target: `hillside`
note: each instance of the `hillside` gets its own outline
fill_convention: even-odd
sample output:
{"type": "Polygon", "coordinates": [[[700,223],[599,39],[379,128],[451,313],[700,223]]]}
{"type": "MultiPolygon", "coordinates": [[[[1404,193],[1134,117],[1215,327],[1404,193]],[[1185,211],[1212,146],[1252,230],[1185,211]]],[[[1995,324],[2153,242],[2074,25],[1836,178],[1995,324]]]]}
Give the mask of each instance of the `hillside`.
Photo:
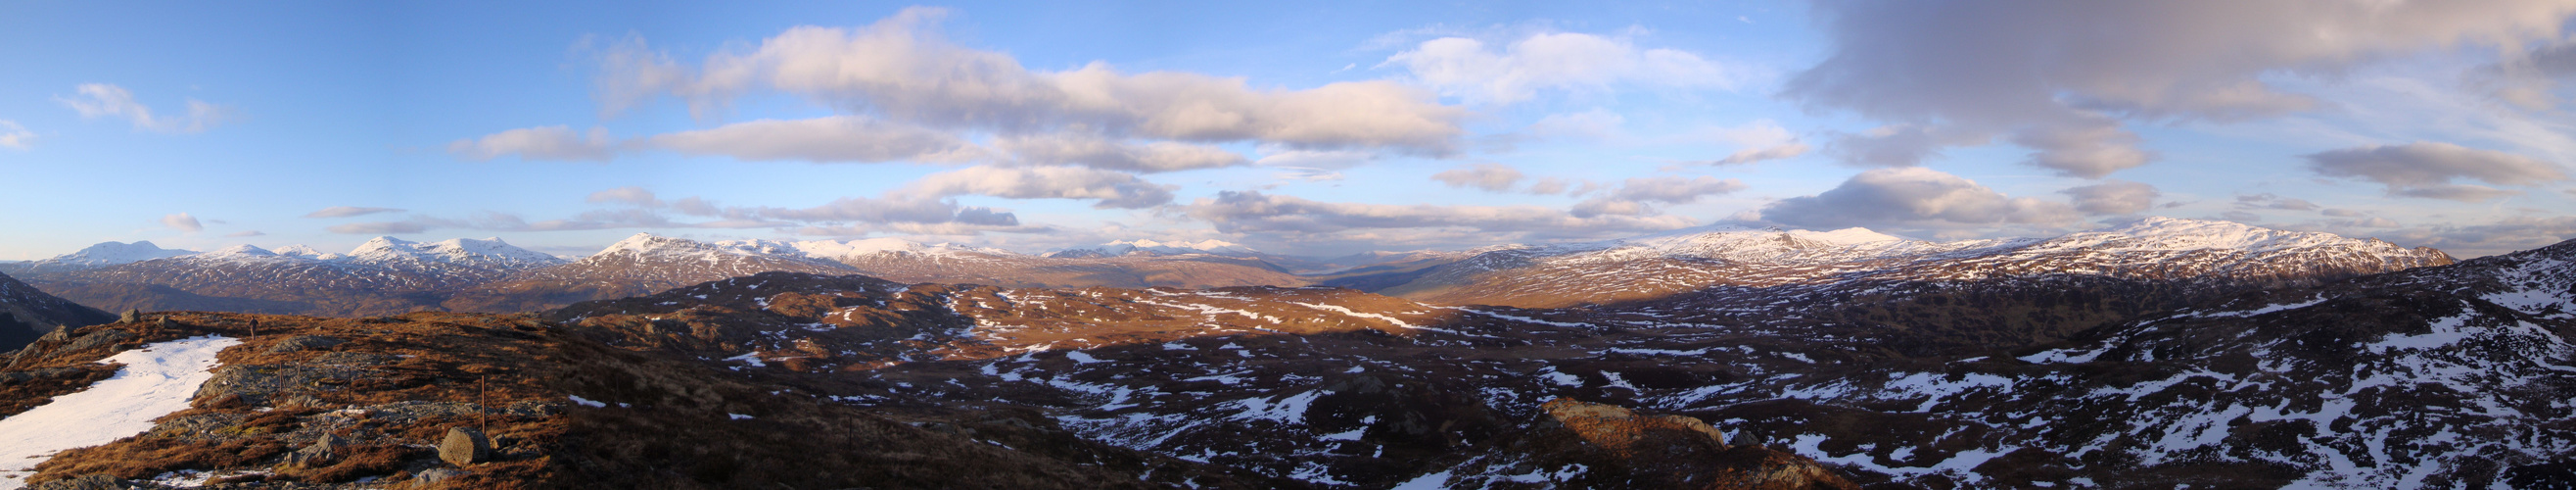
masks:
{"type": "Polygon", "coordinates": [[[13,350],[62,327],[84,326],[112,321],[115,317],[109,313],[50,295],[6,275],[0,275],[0,350],[13,350]]]}

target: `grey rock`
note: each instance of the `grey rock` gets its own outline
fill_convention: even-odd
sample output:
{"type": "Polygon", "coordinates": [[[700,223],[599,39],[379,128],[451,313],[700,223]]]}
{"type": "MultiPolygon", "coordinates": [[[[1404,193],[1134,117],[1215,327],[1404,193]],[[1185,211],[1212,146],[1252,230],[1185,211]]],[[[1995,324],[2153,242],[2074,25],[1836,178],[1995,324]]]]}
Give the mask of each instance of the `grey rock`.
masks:
{"type": "Polygon", "coordinates": [[[434,468],[419,472],[414,475],[414,479],[423,483],[439,483],[451,479],[464,476],[468,473],[459,470],[444,468],[434,468]]]}
{"type": "Polygon", "coordinates": [[[220,412],[197,412],[191,414],[174,416],[164,420],[148,432],[154,437],[173,438],[194,441],[238,437],[238,434],[227,434],[226,431],[238,425],[249,417],[248,414],[220,412]]]}
{"type": "Polygon", "coordinates": [[[120,323],[137,323],[141,322],[141,312],[137,309],[129,309],[121,315],[118,321],[120,323]]]}
{"type": "MultiPolygon", "coordinates": [[[[77,338],[55,352],[76,352],[104,346],[110,346],[126,340],[133,339],[136,335],[128,331],[111,329],[95,331],[77,338]]],[[[57,330],[64,331],[69,329],[57,330]]]]}
{"type": "Polygon", "coordinates": [[[308,335],[298,335],[281,340],[269,349],[268,353],[288,353],[311,349],[321,349],[345,343],[346,340],[332,337],[308,335]]]}
{"type": "Polygon", "coordinates": [[[460,426],[450,428],[438,448],[441,459],[460,467],[492,461],[492,443],[482,432],[473,428],[460,426]]]}
{"type": "MultiPolygon", "coordinates": [[[[379,375],[381,371],[365,367],[365,362],[338,364],[328,362],[331,355],[315,362],[291,364],[253,365],[226,365],[216,370],[213,378],[201,386],[194,399],[210,400],[227,395],[238,396],[254,406],[272,406],[290,400],[312,406],[322,406],[317,399],[309,399],[312,393],[337,390],[351,381],[379,375]]],[[[364,361],[363,356],[351,356],[353,361],[364,361]]]]}
{"type": "Polygon", "coordinates": [[[321,466],[339,458],[353,442],[336,435],[325,434],[314,443],[291,453],[286,458],[286,464],[294,466],[321,466]]]}
{"type": "Polygon", "coordinates": [[[162,488],[158,485],[140,484],[133,484],[109,475],[101,474],[95,474],[46,482],[29,487],[33,490],[118,490],[156,488],[162,488]]]}
{"type": "Polygon", "coordinates": [[[366,407],[372,413],[371,418],[395,422],[407,422],[424,419],[479,416],[489,413],[483,406],[468,403],[452,402],[406,401],[366,407]]]}

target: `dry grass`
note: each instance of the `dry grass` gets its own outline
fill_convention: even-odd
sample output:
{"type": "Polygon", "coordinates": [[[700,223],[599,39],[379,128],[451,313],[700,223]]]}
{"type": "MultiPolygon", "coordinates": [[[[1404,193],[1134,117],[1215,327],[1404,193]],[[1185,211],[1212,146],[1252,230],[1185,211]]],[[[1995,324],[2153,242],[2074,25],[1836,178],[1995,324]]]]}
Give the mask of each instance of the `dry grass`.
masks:
{"type": "MultiPolygon", "coordinates": [[[[265,394],[270,401],[306,400],[294,406],[256,407],[240,398],[210,397],[165,420],[238,420],[222,427],[161,431],[64,453],[41,466],[31,483],[99,473],[137,480],[177,470],[275,472],[264,480],[325,484],[376,476],[400,487],[465,488],[1142,488],[1135,474],[1093,466],[1085,451],[1026,452],[921,429],[819,398],[776,392],[780,386],[688,359],[628,351],[565,333],[525,316],[427,313],[372,319],[337,319],[237,314],[174,313],[174,325],[112,325],[136,333],[136,345],[210,333],[246,337],[251,319],[259,320],[259,334],[217,356],[227,366],[314,366],[327,360],[374,359],[363,377],[265,394]],[[447,467],[431,450],[449,426],[482,426],[495,442],[497,461],[461,468],[468,474],[432,486],[402,479],[427,468],[447,467]],[[281,467],[282,455],[308,445],[324,431],[354,440],[339,456],[304,467],[281,467]],[[384,407],[401,402],[460,403],[492,408],[483,412],[342,412],[342,408],[384,407]],[[319,334],[345,340],[335,346],[271,353],[286,337],[319,334]],[[571,407],[567,395],[631,405],[631,409],[571,407]],[[729,414],[753,415],[753,420],[733,420],[729,414]]],[[[107,352],[46,361],[54,365],[105,356],[107,352]]]]}
{"type": "Polygon", "coordinates": [[[53,376],[40,376],[25,381],[0,384],[0,417],[11,416],[50,402],[51,398],[83,390],[95,382],[113,376],[118,369],[109,365],[87,364],[67,367],[68,372],[53,376]]]}
{"type": "Polygon", "coordinates": [[[65,451],[37,467],[38,474],[27,479],[31,484],[79,475],[106,474],[125,479],[142,479],[181,469],[244,468],[289,451],[286,444],[273,437],[247,437],[216,441],[185,441],[171,438],[133,437],[109,444],[65,451]]]}

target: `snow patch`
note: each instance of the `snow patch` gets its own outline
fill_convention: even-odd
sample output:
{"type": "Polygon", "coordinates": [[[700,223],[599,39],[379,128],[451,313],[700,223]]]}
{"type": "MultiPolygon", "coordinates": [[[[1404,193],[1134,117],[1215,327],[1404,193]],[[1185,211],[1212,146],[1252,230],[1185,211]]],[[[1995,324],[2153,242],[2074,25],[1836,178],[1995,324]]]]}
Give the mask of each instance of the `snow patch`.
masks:
{"type": "Polygon", "coordinates": [[[241,343],[238,339],[218,336],[203,336],[152,344],[106,358],[101,362],[125,365],[116,375],[79,392],[55,397],[55,401],[0,420],[0,490],[21,488],[34,467],[60,451],[103,444],[151,430],[154,419],[186,409],[200,386],[213,377],[212,370],[220,364],[215,355],[224,349],[241,343]]]}

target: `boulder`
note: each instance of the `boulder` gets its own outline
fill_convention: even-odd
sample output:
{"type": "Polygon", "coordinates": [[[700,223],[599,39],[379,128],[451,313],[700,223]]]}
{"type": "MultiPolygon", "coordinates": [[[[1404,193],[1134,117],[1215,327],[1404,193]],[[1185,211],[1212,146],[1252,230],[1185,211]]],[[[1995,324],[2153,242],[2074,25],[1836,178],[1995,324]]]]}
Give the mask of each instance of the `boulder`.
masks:
{"type": "Polygon", "coordinates": [[[286,458],[287,465],[314,467],[323,466],[336,459],[352,444],[349,440],[336,435],[325,434],[314,443],[289,454],[286,458]]]}
{"type": "Polygon", "coordinates": [[[487,436],[477,429],[459,426],[450,428],[438,448],[440,458],[459,467],[491,461],[493,457],[492,443],[487,436]]]}

